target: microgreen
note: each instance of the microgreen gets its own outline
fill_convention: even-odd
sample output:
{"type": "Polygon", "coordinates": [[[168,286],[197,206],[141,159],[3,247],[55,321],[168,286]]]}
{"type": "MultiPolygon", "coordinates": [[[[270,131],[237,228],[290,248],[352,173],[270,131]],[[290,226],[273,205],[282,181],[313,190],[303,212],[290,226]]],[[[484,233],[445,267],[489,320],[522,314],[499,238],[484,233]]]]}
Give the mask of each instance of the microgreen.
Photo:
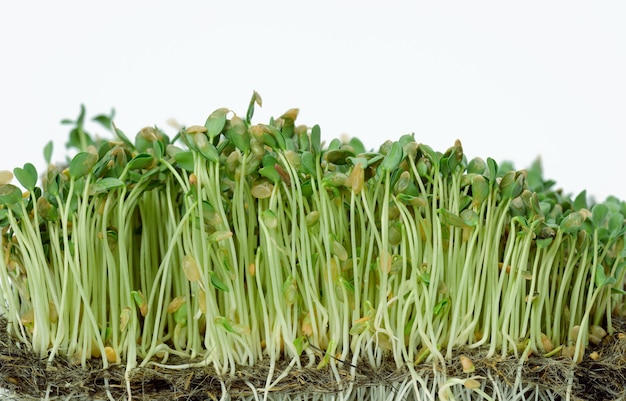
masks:
{"type": "Polygon", "coordinates": [[[49,141],[45,146],[43,151],[44,157],[46,164],[50,164],[51,162],[54,145],[53,141],[49,141]]]}
{"type": "MultiPolygon", "coordinates": [[[[125,363],[129,372],[136,367],[148,368],[163,353],[189,359],[198,357],[221,372],[233,372],[238,366],[267,361],[272,372],[281,358],[319,370],[349,360],[353,368],[364,362],[377,368],[387,356],[419,378],[414,364],[429,360],[450,364],[458,347],[483,348],[488,357],[518,352],[518,348],[552,357],[574,344],[573,360],[579,362],[596,325],[611,334],[611,310],[624,302],[626,203],[612,197],[601,203],[591,203],[584,192],[573,198],[552,189],[553,181],[543,179],[540,162],[518,172],[510,164],[477,157],[468,160],[459,141],[441,153],[407,135],[369,152],[358,138],[322,144],[320,126],[296,126],[298,110],[292,108],[267,124],[251,124],[255,106],[261,106],[261,97],[254,92],[244,120],[226,107],[210,113],[204,124],[183,128],[172,140],[155,126],[141,129],[132,141],[113,124],[114,112],[93,119],[114,133],[115,140],[94,139],[85,130],[83,105],[77,120],[63,120],[71,126],[68,145],[78,150],[64,169],[51,164],[52,142],[45,146],[44,157],[50,166],[41,179],[32,163],[0,174],[0,217],[1,235],[0,284],[4,299],[2,310],[10,321],[11,334],[51,361],[58,353],[75,358],[86,367],[89,357],[101,358],[104,365],[125,363]],[[10,183],[14,177],[27,192],[10,183]]],[[[478,391],[476,379],[465,380],[466,388],[478,391]]]]}
{"type": "Polygon", "coordinates": [[[38,175],[35,167],[31,163],[27,163],[21,168],[15,168],[13,172],[15,176],[22,186],[28,190],[33,192],[38,179],[38,175]]]}
{"type": "Polygon", "coordinates": [[[11,184],[4,184],[0,186],[0,204],[1,204],[7,207],[17,204],[22,200],[22,193],[19,188],[11,184]]]}

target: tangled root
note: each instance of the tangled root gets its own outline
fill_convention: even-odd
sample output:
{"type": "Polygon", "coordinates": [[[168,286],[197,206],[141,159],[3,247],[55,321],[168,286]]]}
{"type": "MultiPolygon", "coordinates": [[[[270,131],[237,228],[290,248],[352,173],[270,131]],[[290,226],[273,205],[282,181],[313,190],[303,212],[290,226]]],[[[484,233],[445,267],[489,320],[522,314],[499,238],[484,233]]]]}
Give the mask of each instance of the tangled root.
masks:
{"type": "MultiPolygon", "coordinates": [[[[134,369],[127,384],[123,364],[104,369],[100,361],[91,360],[85,368],[59,356],[49,363],[19,344],[6,337],[0,339],[0,388],[5,389],[7,396],[19,399],[128,399],[128,388],[135,400],[174,400],[263,399],[267,393],[270,400],[353,400],[372,399],[405,400],[438,399],[441,386],[449,386],[455,399],[487,399],[468,388],[451,380],[478,377],[479,389],[493,399],[546,400],[617,400],[626,398],[626,335],[620,330],[611,336],[607,336],[598,346],[589,347],[582,362],[576,365],[567,357],[530,356],[522,365],[515,357],[487,357],[484,350],[459,349],[453,360],[444,367],[428,363],[398,369],[391,359],[376,368],[363,364],[355,366],[340,361],[320,369],[290,367],[289,361],[278,361],[272,377],[277,378],[284,372],[284,377],[268,387],[268,378],[272,373],[267,362],[261,361],[253,366],[238,366],[235,375],[221,375],[211,366],[177,369],[156,366],[134,369]],[[460,354],[469,357],[474,363],[474,372],[465,374],[459,361],[460,354]]],[[[6,333],[6,321],[0,318],[0,330],[6,333]]],[[[172,365],[189,363],[189,360],[171,360],[172,365]]]]}

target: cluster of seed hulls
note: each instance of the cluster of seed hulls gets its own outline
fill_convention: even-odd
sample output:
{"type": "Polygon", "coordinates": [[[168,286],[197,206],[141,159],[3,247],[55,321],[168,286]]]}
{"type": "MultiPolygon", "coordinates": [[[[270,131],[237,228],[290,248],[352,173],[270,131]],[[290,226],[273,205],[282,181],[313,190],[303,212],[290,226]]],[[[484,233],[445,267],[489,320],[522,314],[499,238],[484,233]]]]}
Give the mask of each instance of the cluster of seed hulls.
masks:
{"type": "Polygon", "coordinates": [[[406,135],[383,144],[378,151],[367,151],[359,140],[333,141],[323,148],[319,127],[296,126],[296,108],[265,124],[251,125],[256,94],[244,119],[225,108],[214,111],[203,126],[183,127],[173,140],[156,128],[144,128],[132,142],[103,115],[97,120],[113,128],[116,140],[94,139],[84,132],[82,113],[70,135],[70,143],[80,149],[64,169],[51,165],[38,188],[36,171],[30,163],[13,171],[26,193],[10,183],[7,173],[0,189],[2,248],[0,283],[4,297],[3,310],[13,334],[50,359],[60,353],[84,364],[89,357],[101,357],[106,364],[125,362],[130,368],[159,361],[166,365],[169,355],[200,359],[224,372],[234,372],[235,365],[287,358],[299,366],[323,366],[339,360],[376,365],[389,356],[400,366],[438,357],[444,363],[458,346],[487,347],[490,355],[514,353],[565,354],[580,362],[586,345],[611,331],[611,315],[622,307],[625,259],[624,242],[626,204],[616,199],[588,206],[584,193],[575,199],[552,189],[553,183],[542,179],[539,164],[520,172],[489,159],[467,159],[459,142],[442,154],[406,135]]]}

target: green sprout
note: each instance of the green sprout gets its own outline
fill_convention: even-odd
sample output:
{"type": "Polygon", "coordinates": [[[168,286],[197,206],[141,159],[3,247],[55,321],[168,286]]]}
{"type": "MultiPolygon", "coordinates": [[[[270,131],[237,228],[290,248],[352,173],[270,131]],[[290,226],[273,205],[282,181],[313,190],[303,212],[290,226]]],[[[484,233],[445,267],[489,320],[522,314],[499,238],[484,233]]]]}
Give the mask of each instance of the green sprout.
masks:
{"type": "MultiPolygon", "coordinates": [[[[100,360],[104,369],[124,366],[127,398],[135,397],[132,384],[138,372],[148,369],[177,370],[211,366],[219,377],[235,377],[241,368],[263,364],[269,372],[264,386],[252,386],[253,394],[274,391],[293,369],[330,370],[343,397],[358,393],[336,369],[346,368],[353,379],[364,365],[377,370],[387,362],[408,373],[388,386],[394,393],[446,399],[466,390],[491,400],[507,386],[480,374],[460,377],[445,375],[446,367],[458,364],[460,352],[481,352],[482,359],[514,357],[520,367],[531,357],[567,359],[571,393],[575,366],[583,361],[588,350],[616,332],[614,321],[622,317],[626,252],[624,248],[626,203],[614,198],[591,205],[584,193],[574,199],[552,188],[554,182],[543,179],[539,162],[519,172],[490,158],[468,160],[459,141],[441,154],[409,135],[385,143],[377,150],[367,150],[357,138],[322,144],[320,126],[296,126],[297,109],[292,109],[267,124],[252,124],[255,106],[261,106],[261,98],[255,91],[244,118],[224,107],[211,113],[203,126],[184,127],[171,139],[157,127],[142,128],[133,142],[113,124],[114,112],[93,119],[114,134],[110,139],[92,137],[85,129],[85,107],[77,119],[62,121],[72,126],[68,146],[78,151],[64,167],[51,164],[41,177],[32,164],[0,174],[0,287],[3,297],[0,309],[10,335],[49,363],[62,357],[86,369],[92,360],[100,360]]],[[[463,355],[463,373],[474,373],[476,362],[463,355]]],[[[522,390],[524,382],[511,377],[509,388],[522,390]]],[[[52,143],[44,149],[45,161],[50,164],[52,143]]]]}

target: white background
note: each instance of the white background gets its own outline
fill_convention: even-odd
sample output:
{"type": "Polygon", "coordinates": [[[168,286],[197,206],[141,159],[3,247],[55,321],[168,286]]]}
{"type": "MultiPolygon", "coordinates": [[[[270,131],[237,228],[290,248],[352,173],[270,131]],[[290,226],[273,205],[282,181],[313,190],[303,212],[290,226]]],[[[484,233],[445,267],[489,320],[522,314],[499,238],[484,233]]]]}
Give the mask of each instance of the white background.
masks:
{"type": "Polygon", "coordinates": [[[116,108],[116,123],[131,139],[142,126],[156,125],[173,134],[166,122],[171,117],[186,125],[202,124],[213,109],[226,106],[243,116],[253,89],[263,96],[263,108],[257,110],[255,122],[264,122],[294,106],[300,108],[299,123],[320,125],[326,141],[344,134],[360,137],[370,149],[406,133],[442,152],[460,138],[469,158],[476,156],[513,161],[517,168],[524,168],[541,155],[545,174],[567,193],[577,194],[584,188],[599,201],[612,194],[626,200],[626,24],[626,3],[619,1],[432,2],[360,1],[271,2],[59,1],[12,2],[0,5],[0,170],[8,170],[29,161],[43,168],[42,148],[49,139],[55,140],[55,161],[64,161],[67,127],[59,125],[61,118],[75,118],[83,102],[90,116],[116,108]]]}

